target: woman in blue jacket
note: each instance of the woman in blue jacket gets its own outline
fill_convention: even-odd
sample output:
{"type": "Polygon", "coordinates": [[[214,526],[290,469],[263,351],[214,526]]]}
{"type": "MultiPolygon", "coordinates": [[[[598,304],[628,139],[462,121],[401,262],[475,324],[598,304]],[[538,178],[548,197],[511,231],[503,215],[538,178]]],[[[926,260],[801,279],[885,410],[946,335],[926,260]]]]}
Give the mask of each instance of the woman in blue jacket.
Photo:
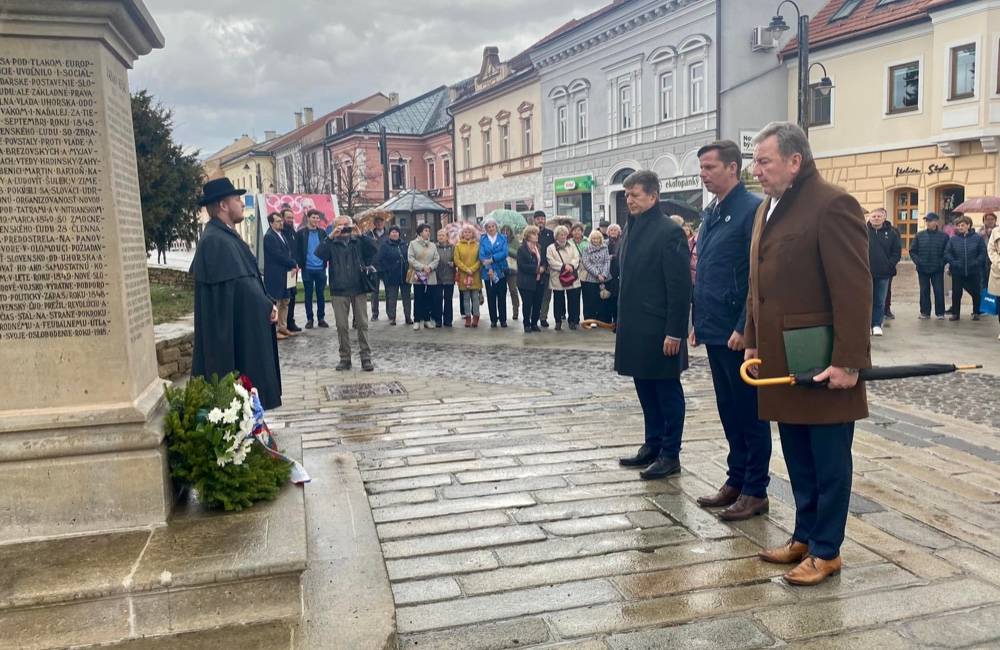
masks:
{"type": "Polygon", "coordinates": [[[498,322],[502,328],[507,328],[507,307],[506,300],[508,264],[508,239],[499,232],[498,225],[494,219],[488,219],[483,223],[486,231],[480,238],[479,256],[481,264],[481,276],[487,292],[487,301],[492,328],[497,327],[498,322]]]}

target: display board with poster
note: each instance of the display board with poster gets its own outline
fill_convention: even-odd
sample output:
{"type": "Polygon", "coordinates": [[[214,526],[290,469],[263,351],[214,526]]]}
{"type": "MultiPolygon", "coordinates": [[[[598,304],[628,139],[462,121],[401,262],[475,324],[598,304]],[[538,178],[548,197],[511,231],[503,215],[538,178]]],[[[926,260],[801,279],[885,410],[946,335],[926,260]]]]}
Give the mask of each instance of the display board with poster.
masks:
{"type": "Polygon", "coordinates": [[[287,207],[293,211],[296,231],[306,226],[306,216],[310,210],[317,210],[323,214],[322,228],[328,230],[340,213],[335,196],[319,194],[295,194],[281,193],[279,194],[259,194],[255,196],[251,203],[247,203],[248,209],[251,204],[255,206],[256,216],[256,238],[245,237],[245,241],[251,246],[258,260],[259,267],[263,270],[263,237],[268,227],[267,216],[274,212],[279,212],[287,207]]]}

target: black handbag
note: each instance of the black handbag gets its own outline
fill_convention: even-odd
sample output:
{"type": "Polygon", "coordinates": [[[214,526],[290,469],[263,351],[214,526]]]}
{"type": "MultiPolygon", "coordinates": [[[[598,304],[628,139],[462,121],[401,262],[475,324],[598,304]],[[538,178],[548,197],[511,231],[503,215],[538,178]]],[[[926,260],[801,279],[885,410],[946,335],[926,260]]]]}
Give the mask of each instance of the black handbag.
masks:
{"type": "Polygon", "coordinates": [[[362,284],[367,294],[375,291],[378,289],[379,282],[377,269],[373,266],[366,266],[362,265],[361,267],[362,284]]]}

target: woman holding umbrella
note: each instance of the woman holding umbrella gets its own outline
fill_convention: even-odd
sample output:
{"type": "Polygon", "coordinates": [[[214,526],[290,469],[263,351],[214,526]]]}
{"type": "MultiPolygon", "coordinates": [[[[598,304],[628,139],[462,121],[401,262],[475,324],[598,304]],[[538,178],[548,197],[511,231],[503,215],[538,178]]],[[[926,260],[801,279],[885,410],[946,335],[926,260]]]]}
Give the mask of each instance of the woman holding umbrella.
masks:
{"type": "Polygon", "coordinates": [[[506,297],[507,287],[506,278],[508,271],[508,242],[506,237],[500,233],[497,222],[491,218],[487,218],[484,223],[486,232],[481,236],[479,244],[479,258],[481,265],[480,273],[483,281],[486,286],[487,300],[492,328],[496,328],[499,323],[502,328],[507,328],[507,310],[506,297]]]}

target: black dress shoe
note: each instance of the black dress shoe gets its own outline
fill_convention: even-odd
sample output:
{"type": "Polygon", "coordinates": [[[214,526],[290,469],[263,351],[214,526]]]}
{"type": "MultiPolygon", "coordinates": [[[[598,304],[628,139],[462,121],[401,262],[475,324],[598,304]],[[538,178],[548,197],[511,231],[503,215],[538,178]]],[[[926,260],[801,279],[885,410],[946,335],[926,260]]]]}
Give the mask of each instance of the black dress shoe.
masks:
{"type": "Polygon", "coordinates": [[[287,329],[292,332],[301,332],[302,328],[298,327],[295,323],[290,323],[287,325],[287,329]]]}
{"type": "Polygon", "coordinates": [[[373,371],[374,367],[373,362],[369,359],[364,359],[361,363],[363,371],[373,371]]]}
{"type": "Polygon", "coordinates": [[[305,329],[313,329],[314,327],[314,321],[310,320],[306,322],[305,329]]]}
{"type": "Polygon", "coordinates": [[[663,478],[681,472],[681,466],[678,458],[660,457],[652,464],[644,470],[640,472],[640,478],[644,480],[651,480],[663,478]]]}
{"type": "Polygon", "coordinates": [[[340,371],[344,371],[349,370],[353,367],[350,361],[341,361],[336,365],[335,370],[340,371]]]}
{"type": "Polygon", "coordinates": [[[329,327],[328,323],[324,320],[322,320],[322,319],[318,321],[318,327],[323,328],[329,328],[329,327]]]}
{"type": "Polygon", "coordinates": [[[531,327],[531,331],[534,332],[541,332],[541,328],[536,325],[532,325],[531,327]]]}
{"type": "Polygon", "coordinates": [[[547,328],[550,326],[548,322],[548,321],[543,319],[543,320],[540,321],[540,324],[542,328],[547,328]]]}
{"type": "Polygon", "coordinates": [[[500,327],[503,328],[507,328],[508,326],[508,325],[507,321],[501,321],[500,323],[500,327]]]}
{"type": "Polygon", "coordinates": [[[627,467],[643,467],[648,465],[656,459],[659,453],[658,450],[644,444],[639,449],[636,455],[631,457],[624,457],[619,459],[619,465],[627,467]]]}
{"type": "Polygon", "coordinates": [[[569,325],[569,329],[572,330],[576,330],[578,326],[577,323],[573,322],[570,322],[569,325]]]}

